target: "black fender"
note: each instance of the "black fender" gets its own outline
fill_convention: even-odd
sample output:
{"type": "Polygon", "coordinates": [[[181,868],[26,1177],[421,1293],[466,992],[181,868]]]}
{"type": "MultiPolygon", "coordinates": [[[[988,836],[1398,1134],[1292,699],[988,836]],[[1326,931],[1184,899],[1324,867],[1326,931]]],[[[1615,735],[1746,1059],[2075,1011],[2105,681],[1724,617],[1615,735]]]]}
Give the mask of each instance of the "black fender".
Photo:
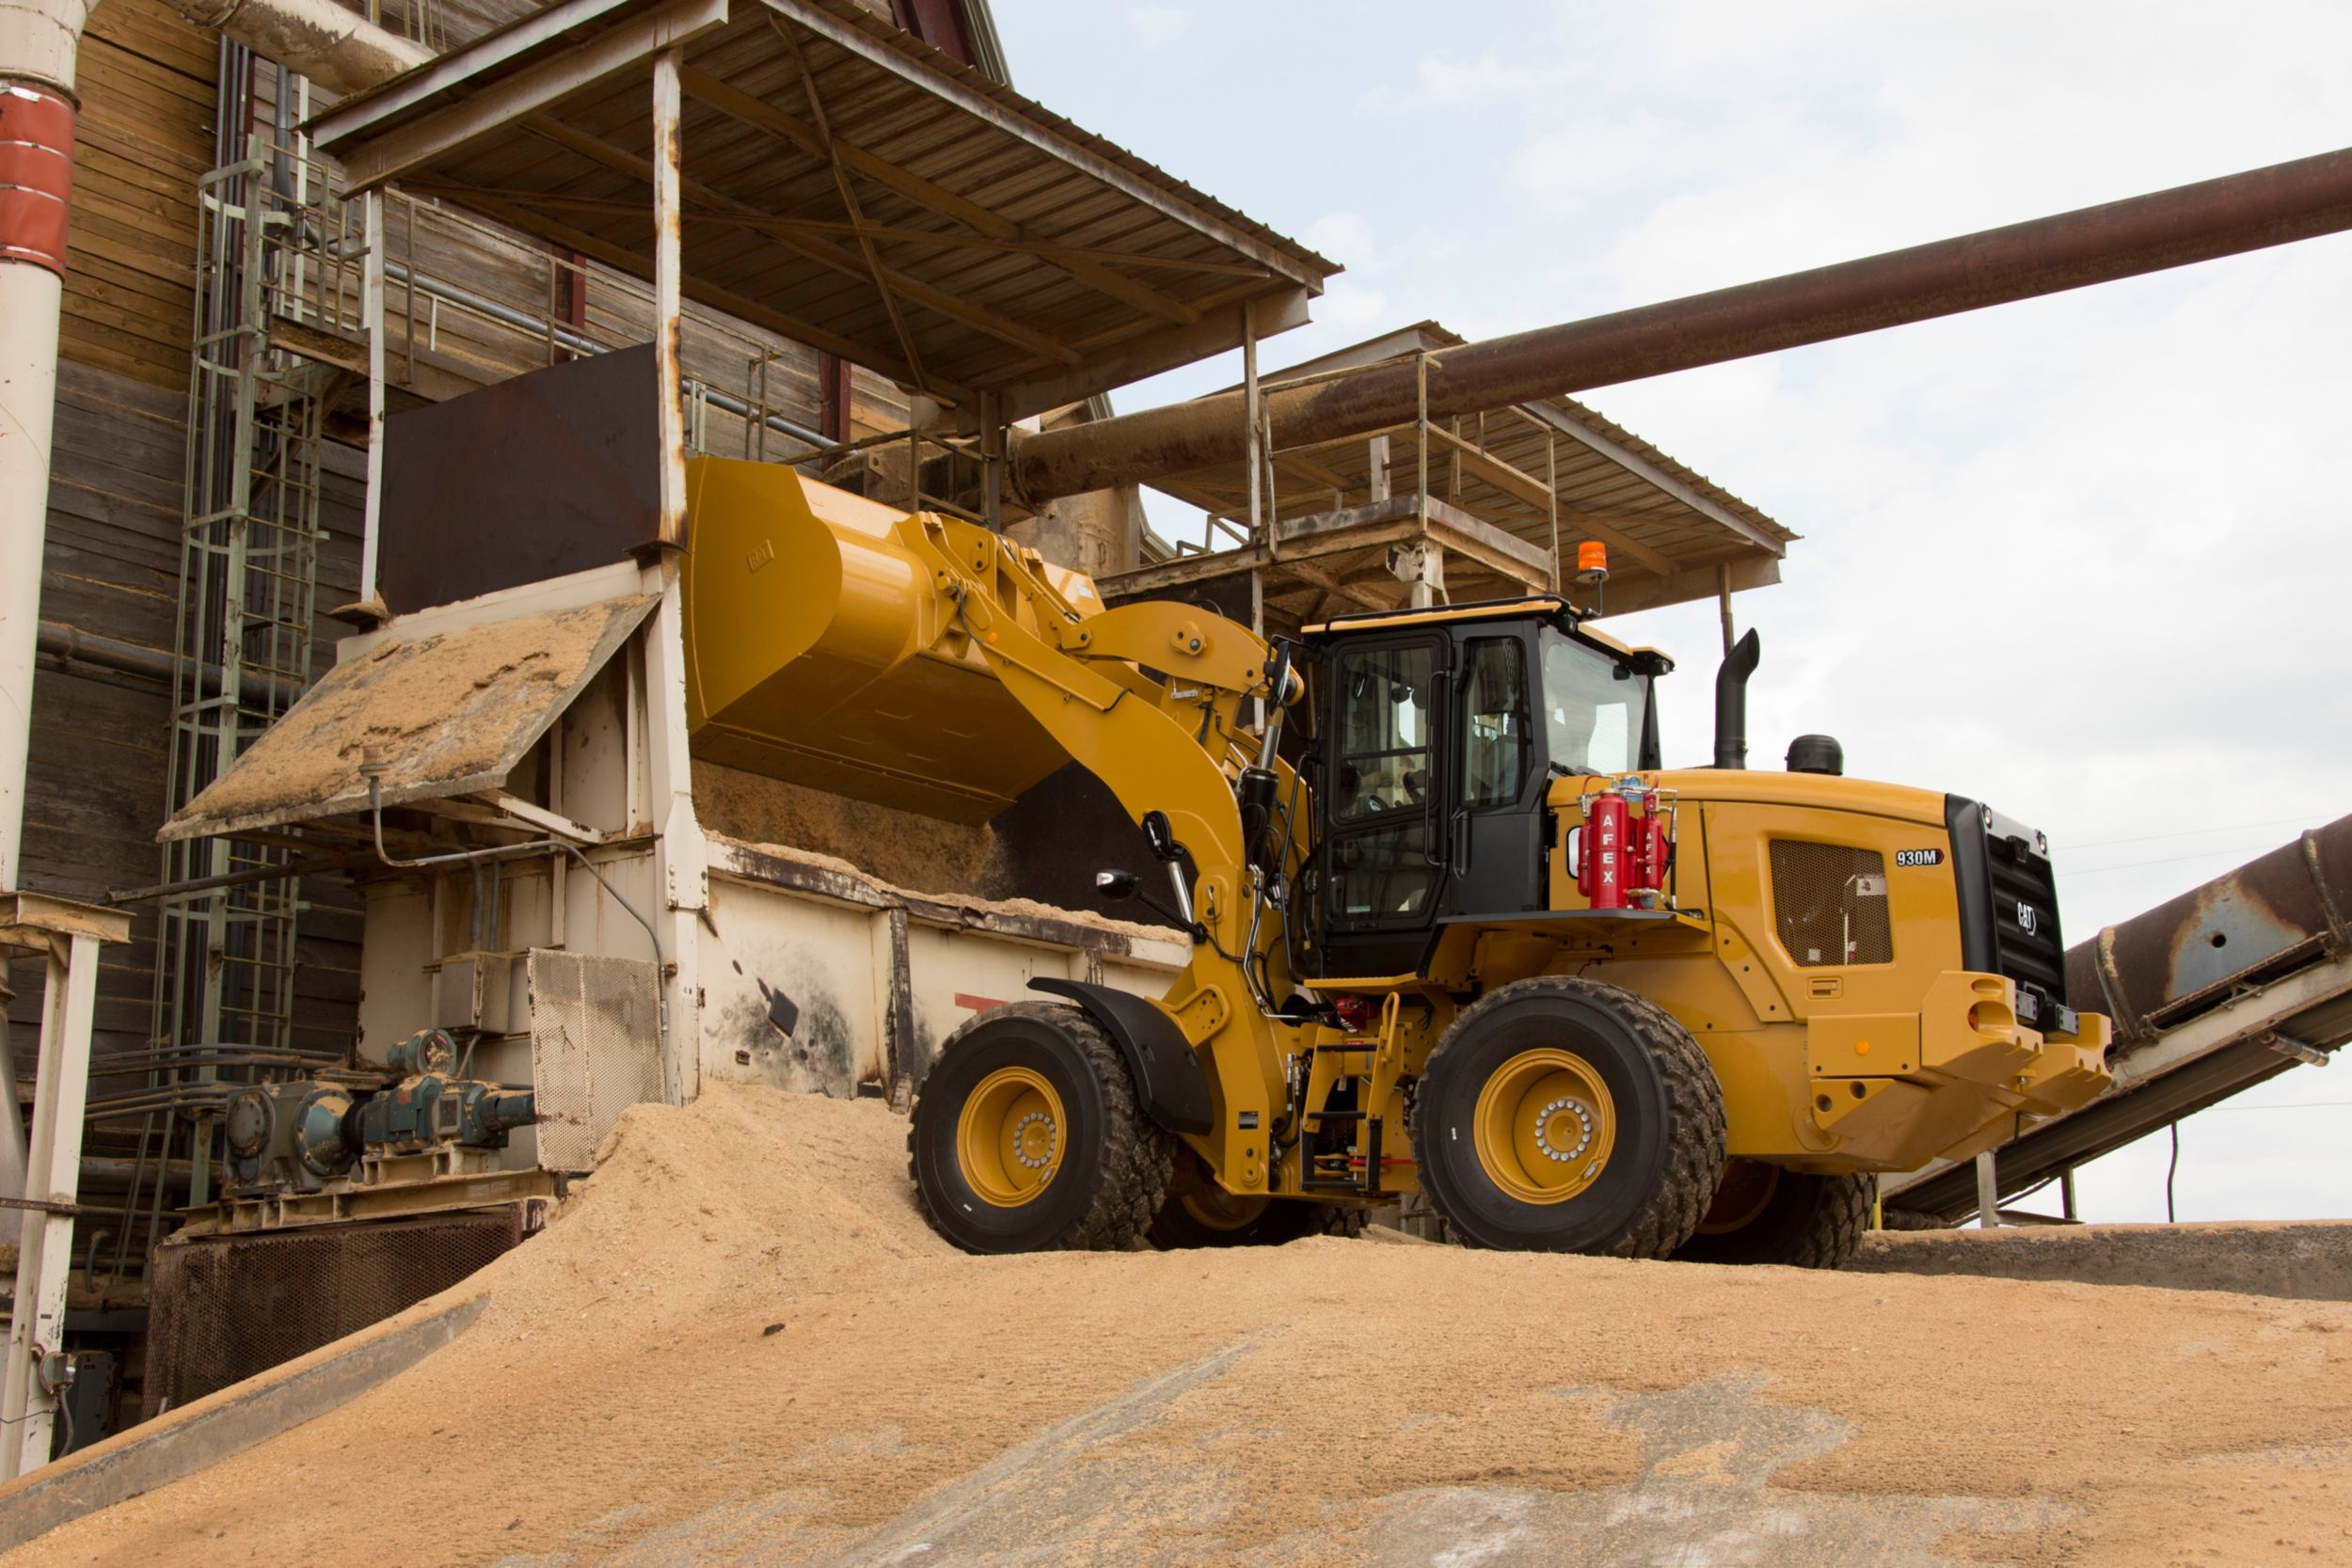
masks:
{"type": "Polygon", "coordinates": [[[1115,1041],[1135,1078],[1142,1109],[1154,1122],[1172,1132],[1205,1135],[1215,1129],[1205,1069],[1175,1021],[1149,999],[1107,986],[1041,976],[1028,982],[1030,990],[1059,996],[1073,1002],[1106,1031],[1115,1041]]]}

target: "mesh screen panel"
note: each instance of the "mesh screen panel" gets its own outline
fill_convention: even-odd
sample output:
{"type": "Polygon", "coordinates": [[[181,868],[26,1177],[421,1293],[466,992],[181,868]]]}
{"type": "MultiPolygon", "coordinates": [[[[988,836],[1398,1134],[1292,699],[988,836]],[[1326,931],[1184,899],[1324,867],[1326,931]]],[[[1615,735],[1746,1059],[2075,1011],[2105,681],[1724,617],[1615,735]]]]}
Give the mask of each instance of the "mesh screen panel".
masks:
{"type": "Polygon", "coordinates": [[[199,1238],[158,1247],[153,1264],[145,1402],[149,1418],[270,1369],[380,1321],[457,1283],[513,1247],[521,1238],[522,1206],[510,1204],[492,1211],[473,1211],[400,1220],[333,1224],[251,1234],[199,1238]]]}
{"type": "Polygon", "coordinates": [[[547,1170],[582,1172],[593,1169],[596,1152],[620,1113],[631,1104],[663,1100],[658,1020],[660,977],[654,963],[533,949],[528,963],[538,1164],[547,1170]]]}
{"type": "Polygon", "coordinates": [[[1769,846],[1778,937],[1800,967],[1887,963],[1893,956],[1883,857],[1874,850],[1806,842],[1774,841],[1769,846]]]}

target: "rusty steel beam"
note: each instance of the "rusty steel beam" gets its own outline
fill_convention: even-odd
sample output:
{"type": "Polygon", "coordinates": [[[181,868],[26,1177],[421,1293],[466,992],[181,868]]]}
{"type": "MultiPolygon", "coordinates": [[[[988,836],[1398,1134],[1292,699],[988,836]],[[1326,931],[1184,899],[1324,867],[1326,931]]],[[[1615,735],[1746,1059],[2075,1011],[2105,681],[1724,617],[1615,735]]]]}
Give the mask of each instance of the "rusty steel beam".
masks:
{"type": "MultiPolygon", "coordinates": [[[[1446,419],[1903,325],[2288,243],[2352,229],[2352,150],[2345,150],[2131,198],[1743,285],[1466,345],[1431,357],[1427,414],[1446,419]]],[[[1163,477],[1242,460],[1247,428],[1239,390],[1056,431],[1016,436],[1009,466],[1015,491],[1030,504],[1127,482],[1163,477]]],[[[1273,427],[1285,447],[1356,436],[1415,418],[1416,364],[1406,359],[1266,396],[1273,427]]]]}

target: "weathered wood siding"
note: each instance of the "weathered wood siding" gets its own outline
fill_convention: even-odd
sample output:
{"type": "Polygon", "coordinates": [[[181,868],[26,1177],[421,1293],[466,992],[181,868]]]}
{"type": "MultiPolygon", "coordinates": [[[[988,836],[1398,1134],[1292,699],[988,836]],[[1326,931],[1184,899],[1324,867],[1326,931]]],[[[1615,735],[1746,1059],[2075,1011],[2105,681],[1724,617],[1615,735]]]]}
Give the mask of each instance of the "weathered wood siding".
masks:
{"type": "MultiPolygon", "coordinates": [[[[61,370],[40,619],[169,656],[175,633],[185,431],[185,391],[153,387],[131,376],[68,362],[61,370]]],[[[86,900],[156,881],[161,859],[152,836],[165,815],[170,697],[160,681],[45,657],[37,674],[24,850],[26,887],[86,900]]],[[[358,918],[357,902],[340,879],[313,879],[304,888],[314,908],[301,916],[296,1023],[301,1044],[348,1042],[357,1025],[358,918]]],[[[151,906],[138,907],[131,943],[108,952],[101,971],[96,1049],[101,1053],[140,1049],[150,1037],[156,919],[151,906]]],[[[329,446],[319,605],[333,606],[356,595],[360,456],[347,448],[329,446]]],[[[12,968],[18,1072],[30,1078],[40,966],[21,961],[12,968]]],[[[317,626],[317,668],[327,666],[333,622],[317,626]]]]}
{"type": "Polygon", "coordinates": [[[106,0],[93,10],[79,57],[80,112],[77,124],[61,354],[66,358],[185,394],[192,326],[198,177],[213,165],[216,35],[184,22],[162,0],[106,0]]]}

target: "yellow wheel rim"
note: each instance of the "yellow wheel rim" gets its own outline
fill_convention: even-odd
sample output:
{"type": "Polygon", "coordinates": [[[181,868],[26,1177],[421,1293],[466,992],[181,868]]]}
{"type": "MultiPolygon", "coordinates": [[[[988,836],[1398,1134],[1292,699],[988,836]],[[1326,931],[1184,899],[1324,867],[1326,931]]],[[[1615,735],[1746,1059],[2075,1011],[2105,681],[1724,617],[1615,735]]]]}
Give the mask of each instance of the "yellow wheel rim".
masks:
{"type": "Polygon", "coordinates": [[[1263,1216],[1271,1200],[1262,1196],[1232,1195],[1212,1186],[1183,1193],[1179,1198],[1184,1211],[1194,1220],[1204,1227],[1218,1231],[1237,1231],[1245,1228],[1263,1216]]]}
{"type": "Polygon", "coordinates": [[[1051,1183],[1065,1151],[1067,1121],[1059,1097],[1043,1076],[1027,1068],[1007,1067],[986,1075],[965,1100],[959,1117],[956,1145],[960,1170],[966,1183],[983,1201],[999,1208],[1015,1208],[1031,1201],[1051,1183]]]}
{"type": "Polygon", "coordinates": [[[1728,1162],[1717,1194],[1697,1228],[1697,1234],[1723,1234],[1740,1230],[1759,1218],[1777,1192],[1781,1174],[1780,1167],[1753,1161],[1735,1159],[1728,1162]]]}
{"type": "Polygon", "coordinates": [[[1583,1058],[1567,1051],[1547,1048],[1522,1052],[1506,1060],[1482,1089],[1474,1118],[1474,1147],[1484,1173],[1510,1198],[1528,1204],[1558,1204],[1581,1195],[1599,1179],[1614,1148],[1615,1123],[1613,1101],[1597,1069],[1583,1058]]]}

